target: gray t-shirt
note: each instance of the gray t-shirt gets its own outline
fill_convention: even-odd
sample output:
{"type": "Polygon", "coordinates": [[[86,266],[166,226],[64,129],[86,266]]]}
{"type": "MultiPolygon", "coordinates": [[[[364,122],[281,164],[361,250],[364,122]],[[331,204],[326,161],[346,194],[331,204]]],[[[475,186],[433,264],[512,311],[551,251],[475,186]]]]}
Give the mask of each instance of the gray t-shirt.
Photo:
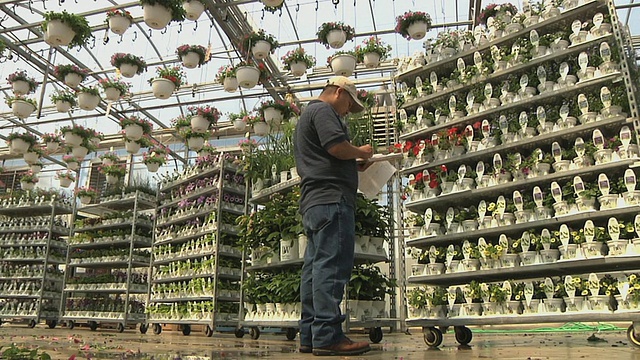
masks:
{"type": "Polygon", "coordinates": [[[294,150],[296,166],[301,179],[300,213],[304,214],[307,209],[316,205],[336,203],[340,202],[343,196],[346,200],[347,204],[355,208],[355,200],[358,182],[356,160],[340,160],[329,154],[328,149],[335,145],[344,141],[350,141],[347,127],[330,104],[315,99],[309,103],[301,115],[294,136],[294,150]]]}

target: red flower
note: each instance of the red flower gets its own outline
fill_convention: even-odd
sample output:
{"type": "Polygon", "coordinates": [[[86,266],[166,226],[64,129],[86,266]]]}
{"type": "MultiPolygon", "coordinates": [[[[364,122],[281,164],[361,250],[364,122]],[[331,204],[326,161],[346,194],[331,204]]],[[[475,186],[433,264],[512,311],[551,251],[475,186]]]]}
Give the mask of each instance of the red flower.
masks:
{"type": "Polygon", "coordinates": [[[442,172],[447,173],[448,171],[447,166],[446,168],[446,164],[445,166],[444,164],[440,166],[440,168],[442,172]]]}
{"type": "Polygon", "coordinates": [[[433,189],[438,187],[439,184],[437,180],[433,179],[429,182],[429,187],[433,189]]]}
{"type": "Polygon", "coordinates": [[[447,132],[449,136],[451,136],[457,134],[458,129],[457,127],[453,127],[449,129],[448,130],[447,132]]]}
{"type": "Polygon", "coordinates": [[[413,153],[416,157],[419,154],[420,150],[421,149],[417,146],[413,147],[413,153]]]}
{"type": "Polygon", "coordinates": [[[394,148],[397,149],[401,150],[402,148],[402,144],[400,143],[396,143],[395,145],[394,143],[394,148]]]}
{"type": "Polygon", "coordinates": [[[413,143],[411,141],[407,141],[405,144],[403,151],[403,152],[407,152],[413,147],[413,143]]]}
{"type": "Polygon", "coordinates": [[[478,121],[474,123],[473,126],[474,129],[478,129],[481,128],[481,124],[482,125],[480,121],[478,121]]]}
{"type": "Polygon", "coordinates": [[[417,182],[421,182],[423,179],[423,174],[422,172],[418,172],[415,177],[415,181],[417,182]]]}

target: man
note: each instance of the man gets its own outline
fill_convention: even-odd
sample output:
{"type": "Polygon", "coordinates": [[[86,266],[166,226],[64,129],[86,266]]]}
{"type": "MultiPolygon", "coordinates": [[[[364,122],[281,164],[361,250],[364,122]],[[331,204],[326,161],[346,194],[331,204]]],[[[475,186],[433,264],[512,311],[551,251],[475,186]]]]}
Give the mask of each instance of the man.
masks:
{"type": "Polygon", "coordinates": [[[300,212],[303,216],[303,224],[308,240],[302,271],[301,286],[302,317],[300,321],[300,351],[320,356],[327,355],[358,355],[371,350],[368,342],[353,342],[344,335],[341,325],[345,318],[341,313],[340,308],[345,286],[350,277],[354,260],[355,216],[354,211],[358,180],[356,158],[367,159],[373,155],[372,147],[368,145],[358,147],[351,145],[347,126],[341,118],[350,112],[362,112],[363,106],[357,97],[356,85],[346,77],[338,76],[330,79],[318,99],[310,102],[300,117],[294,137],[294,151],[296,164],[301,180],[300,212]]]}

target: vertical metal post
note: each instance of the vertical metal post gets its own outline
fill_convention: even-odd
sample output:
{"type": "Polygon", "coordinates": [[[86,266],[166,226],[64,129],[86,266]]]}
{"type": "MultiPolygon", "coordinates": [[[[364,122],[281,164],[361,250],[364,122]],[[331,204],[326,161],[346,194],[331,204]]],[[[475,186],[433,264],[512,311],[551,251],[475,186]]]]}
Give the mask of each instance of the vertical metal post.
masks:
{"type": "Polygon", "coordinates": [[[77,269],[69,267],[70,257],[70,253],[71,253],[69,241],[73,236],[75,231],[75,221],[77,217],[77,196],[74,195],[73,200],[72,214],[70,215],[71,221],[69,227],[69,237],[67,241],[67,247],[65,263],[65,273],[63,274],[62,289],[61,298],[59,308],[59,318],[63,316],[66,305],[67,292],[65,290],[67,278],[72,273],[77,269]]]}
{"type": "Polygon", "coordinates": [[[136,190],[134,200],[134,205],[132,222],[131,229],[131,237],[130,241],[129,258],[127,272],[127,282],[125,296],[124,317],[123,322],[125,327],[127,325],[128,317],[129,310],[128,310],[130,299],[131,275],[133,258],[133,254],[135,239],[136,224],[138,216],[139,200],[140,193],[139,190],[136,190]]]}
{"type": "Polygon", "coordinates": [[[39,295],[37,308],[36,319],[35,318],[36,323],[39,323],[41,315],[42,309],[42,305],[47,274],[48,260],[50,255],[51,247],[52,233],[54,224],[55,216],[55,196],[52,196],[50,204],[51,210],[50,221],[48,235],[46,249],[44,256],[44,268],[39,295]]]}

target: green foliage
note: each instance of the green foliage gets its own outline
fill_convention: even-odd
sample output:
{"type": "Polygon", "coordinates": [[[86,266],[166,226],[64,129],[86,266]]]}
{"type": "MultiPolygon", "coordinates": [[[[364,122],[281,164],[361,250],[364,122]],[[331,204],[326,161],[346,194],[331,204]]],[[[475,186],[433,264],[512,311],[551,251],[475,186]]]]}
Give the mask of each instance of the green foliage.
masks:
{"type": "Polygon", "coordinates": [[[394,288],[397,287],[395,279],[390,279],[381,272],[380,268],[374,265],[361,265],[355,267],[352,272],[348,287],[348,299],[357,300],[363,300],[384,301],[386,294],[392,295],[396,294],[394,288]]]}
{"type": "MultiPolygon", "coordinates": [[[[14,344],[10,347],[2,351],[2,359],[13,360],[50,360],[51,356],[45,352],[39,352],[37,348],[33,349],[23,347],[19,347],[14,344]]],[[[0,351],[4,348],[0,347],[0,351]]]]}
{"type": "Polygon", "coordinates": [[[44,14],[44,21],[42,24],[42,29],[46,31],[50,21],[54,20],[58,20],[70,27],[75,34],[68,46],[71,48],[76,47],[81,47],[87,43],[93,36],[88,22],[85,17],[68,13],[67,14],[66,10],[60,13],[56,12],[48,12],[44,14]]]}

